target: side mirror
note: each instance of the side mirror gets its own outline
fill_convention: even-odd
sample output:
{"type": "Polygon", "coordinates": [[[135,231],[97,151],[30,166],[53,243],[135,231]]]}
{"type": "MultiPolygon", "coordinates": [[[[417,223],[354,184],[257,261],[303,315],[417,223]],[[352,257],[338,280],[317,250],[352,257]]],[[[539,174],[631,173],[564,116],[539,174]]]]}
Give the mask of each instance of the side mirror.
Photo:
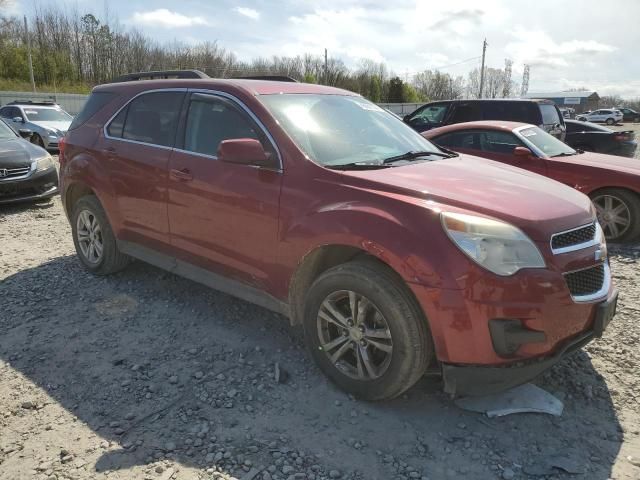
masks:
{"type": "Polygon", "coordinates": [[[404,115],[402,119],[405,123],[408,123],[410,118],[410,115],[408,114],[406,115],[404,115]]]}
{"type": "Polygon", "coordinates": [[[270,155],[264,149],[262,145],[258,140],[249,138],[241,138],[239,139],[231,139],[222,141],[219,145],[217,155],[219,160],[230,163],[248,165],[263,165],[268,162],[270,155]]]}
{"type": "Polygon", "coordinates": [[[22,117],[18,116],[12,118],[13,122],[18,123],[24,123],[24,119],[22,117]]]}
{"type": "Polygon", "coordinates": [[[513,153],[514,156],[523,157],[528,157],[533,155],[532,151],[529,149],[525,147],[521,146],[518,146],[514,148],[513,153]]]}
{"type": "Polygon", "coordinates": [[[18,132],[21,137],[25,139],[29,139],[31,138],[33,134],[32,130],[26,129],[20,129],[18,132]]]}

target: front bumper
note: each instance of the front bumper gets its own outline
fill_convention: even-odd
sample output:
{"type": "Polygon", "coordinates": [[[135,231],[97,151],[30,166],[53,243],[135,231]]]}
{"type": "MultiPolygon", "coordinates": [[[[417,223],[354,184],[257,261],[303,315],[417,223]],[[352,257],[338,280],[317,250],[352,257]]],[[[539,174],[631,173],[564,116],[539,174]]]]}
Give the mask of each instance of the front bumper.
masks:
{"type": "Polygon", "coordinates": [[[605,329],[612,319],[616,311],[618,293],[614,290],[607,300],[598,304],[592,327],[588,330],[578,334],[563,343],[557,351],[550,355],[516,363],[500,366],[441,364],[444,383],[444,391],[454,395],[485,395],[505,390],[530,381],[555,364],[568,354],[582,347],[597,337],[601,337],[605,329]]]}
{"type": "Polygon", "coordinates": [[[58,193],[59,189],[58,174],[55,167],[44,171],[34,173],[25,178],[17,180],[9,181],[0,181],[0,205],[21,202],[43,200],[51,197],[58,193]]]}

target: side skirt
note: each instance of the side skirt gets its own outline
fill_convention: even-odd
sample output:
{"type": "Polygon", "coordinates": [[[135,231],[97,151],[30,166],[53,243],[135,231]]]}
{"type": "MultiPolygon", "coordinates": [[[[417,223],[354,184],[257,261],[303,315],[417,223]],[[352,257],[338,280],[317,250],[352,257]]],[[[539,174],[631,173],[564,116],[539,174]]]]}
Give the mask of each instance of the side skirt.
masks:
{"type": "Polygon", "coordinates": [[[238,281],[227,278],[189,263],[132,242],[118,240],[117,244],[120,251],[130,256],[180,276],[205,285],[214,289],[283,315],[289,318],[289,305],[281,301],[267,293],[238,281]]]}

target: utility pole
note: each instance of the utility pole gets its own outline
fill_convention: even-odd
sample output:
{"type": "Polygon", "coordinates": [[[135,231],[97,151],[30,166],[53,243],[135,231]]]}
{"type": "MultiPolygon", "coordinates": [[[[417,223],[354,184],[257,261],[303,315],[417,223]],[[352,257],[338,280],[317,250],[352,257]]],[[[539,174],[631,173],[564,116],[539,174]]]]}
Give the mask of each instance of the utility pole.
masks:
{"type": "Polygon", "coordinates": [[[484,81],[485,69],[485,60],[486,48],[488,45],[485,37],[483,43],[483,47],[482,58],[480,76],[479,98],[482,98],[483,92],[484,81]]]}
{"type": "Polygon", "coordinates": [[[29,34],[26,15],[24,15],[24,19],[25,37],[27,45],[28,53],[28,58],[30,75],[30,79],[32,86],[32,90],[35,94],[36,90],[33,69],[31,50],[30,36],[29,34]]]}
{"type": "Polygon", "coordinates": [[[324,84],[327,85],[328,85],[328,57],[327,50],[325,47],[324,52],[324,84]]]}
{"type": "Polygon", "coordinates": [[[529,84],[530,70],[530,66],[525,64],[524,69],[521,87],[521,97],[524,97],[528,92],[529,84]]]}

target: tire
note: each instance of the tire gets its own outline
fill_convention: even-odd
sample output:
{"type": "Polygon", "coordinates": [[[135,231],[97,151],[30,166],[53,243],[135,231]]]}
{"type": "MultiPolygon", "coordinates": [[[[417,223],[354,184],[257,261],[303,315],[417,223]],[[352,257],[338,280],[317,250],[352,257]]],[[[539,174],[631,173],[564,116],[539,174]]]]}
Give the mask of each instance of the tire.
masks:
{"type": "Polygon", "coordinates": [[[42,138],[39,134],[35,133],[32,135],[31,142],[32,143],[39,146],[44,149],[45,147],[44,142],[42,138]]]}
{"type": "Polygon", "coordinates": [[[633,121],[635,123],[639,123],[640,121],[640,117],[635,117],[633,121]]]}
{"type": "Polygon", "coordinates": [[[434,355],[434,351],[427,321],[417,302],[401,279],[392,271],[374,261],[361,260],[346,263],[327,270],[312,284],[306,296],[303,322],[306,344],[319,367],[325,375],[343,390],[365,400],[384,400],[397,397],[411,387],[422,377],[434,355]],[[346,329],[336,325],[343,322],[325,321],[328,313],[334,319],[340,319],[325,306],[328,301],[338,313],[349,314],[352,296],[347,292],[359,296],[357,306],[364,306],[360,314],[361,330],[355,325],[346,329]],[[338,337],[348,339],[337,347],[327,348],[329,336],[333,330],[335,342],[338,337]],[[340,359],[334,363],[329,355],[336,355],[345,345],[349,345],[340,359]],[[365,362],[363,350],[369,360],[370,370],[365,362]],[[357,340],[357,331],[363,331],[361,340],[357,340]],[[391,351],[387,352],[380,349],[383,344],[387,350],[391,345],[391,351]],[[356,358],[360,354],[360,363],[356,358]]]}
{"type": "Polygon", "coordinates": [[[607,118],[606,120],[606,124],[609,125],[614,125],[616,123],[615,120],[616,119],[611,118],[607,118]]]}
{"type": "Polygon", "coordinates": [[[607,240],[613,242],[630,242],[640,239],[640,196],[627,190],[612,188],[605,188],[591,194],[591,198],[597,210],[598,220],[604,231],[607,240]],[[605,218],[607,207],[607,198],[610,198],[611,206],[610,210],[616,209],[621,205],[625,205],[621,212],[615,213],[618,218],[629,218],[629,223],[625,229],[620,224],[616,224],[617,231],[611,228],[612,222],[612,217],[605,218]]]}
{"type": "Polygon", "coordinates": [[[95,196],[89,195],[80,198],[73,207],[71,222],[74,245],[78,256],[84,267],[91,272],[98,275],[107,275],[120,271],[130,263],[130,257],[118,251],[116,240],[103,208],[95,196]],[[93,239],[95,256],[91,256],[91,249],[86,246],[93,239]],[[98,256],[97,241],[102,245],[101,252],[98,256]],[[86,225],[94,225],[94,221],[98,228],[91,229],[86,225]],[[93,233],[91,240],[86,239],[93,233]],[[79,239],[79,231],[83,239],[79,239]]]}

